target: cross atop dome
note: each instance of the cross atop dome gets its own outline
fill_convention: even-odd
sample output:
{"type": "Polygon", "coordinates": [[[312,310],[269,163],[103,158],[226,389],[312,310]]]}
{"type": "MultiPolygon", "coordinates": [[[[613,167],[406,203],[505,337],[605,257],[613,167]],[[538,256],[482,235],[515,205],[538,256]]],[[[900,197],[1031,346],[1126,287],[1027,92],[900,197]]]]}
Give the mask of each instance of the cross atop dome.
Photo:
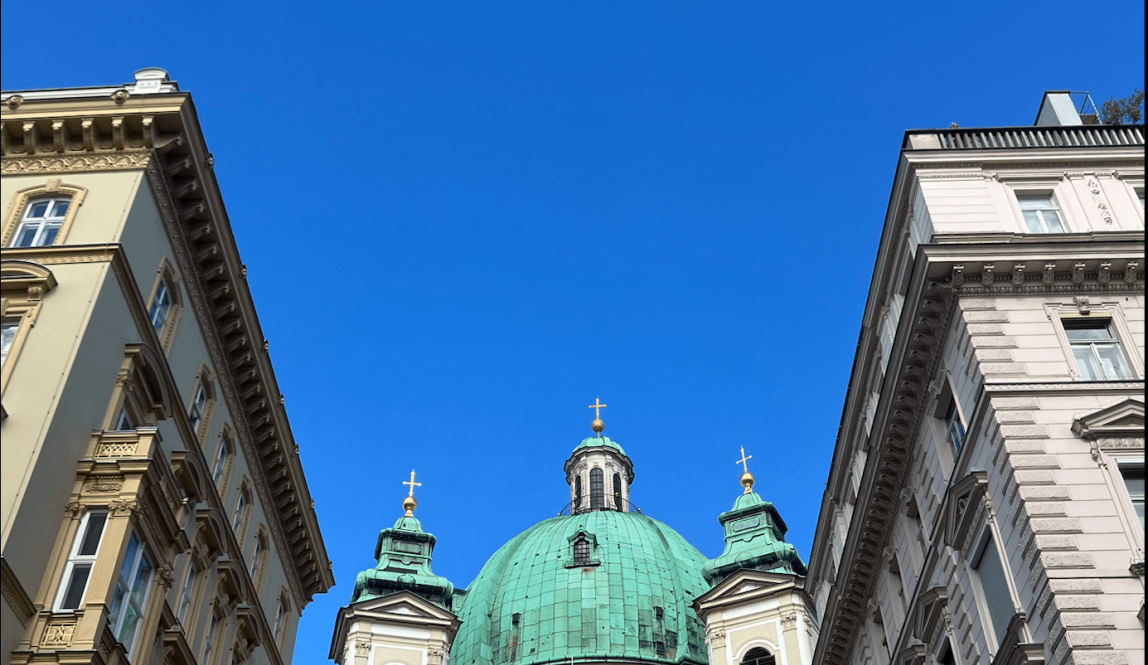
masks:
{"type": "Polygon", "coordinates": [[[600,418],[600,409],[608,406],[600,403],[600,399],[596,397],[594,404],[587,407],[595,410],[595,418],[592,422],[591,426],[593,431],[600,434],[604,429],[604,423],[600,418]]]}

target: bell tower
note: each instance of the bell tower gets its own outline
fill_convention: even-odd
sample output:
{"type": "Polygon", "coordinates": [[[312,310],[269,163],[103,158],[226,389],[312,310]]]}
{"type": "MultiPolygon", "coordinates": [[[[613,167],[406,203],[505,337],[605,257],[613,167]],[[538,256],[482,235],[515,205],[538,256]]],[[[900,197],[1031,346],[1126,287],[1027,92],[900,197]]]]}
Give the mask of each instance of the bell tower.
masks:
{"type": "Polygon", "coordinates": [[[380,532],[374,553],[378,565],[357,574],[350,604],[340,610],[329,655],[338,665],[364,665],[382,662],[404,665],[447,665],[450,647],[461,623],[453,612],[455,590],[450,581],[431,572],[431,557],[436,540],[432,534],[425,532],[413,512],[418,506],[413,489],[419,485],[412,470],[409,481],[403,481],[410,488],[402,503],[404,513],[393,526],[380,532]]]}
{"type": "Polygon", "coordinates": [[[809,665],[818,634],[814,604],[805,590],[806,567],[793,545],[783,541],[787,527],[772,503],[764,501],[753,489],[755,478],[748,470],[748,457],[743,448],[738,463],[744,468],[739,480],[744,489],[731,509],[717,517],[724,530],[725,546],[723,553],[705,564],[702,573],[712,588],[694,601],[695,611],[705,623],[710,665],[809,665]]]}
{"type": "Polygon", "coordinates": [[[592,511],[609,510],[630,513],[629,490],[634,478],[633,465],[619,444],[602,434],[605,425],[600,416],[600,410],[607,407],[596,398],[595,403],[588,407],[595,410],[595,417],[591,424],[593,435],[583,440],[574,450],[564,466],[570,493],[570,514],[592,511]]]}

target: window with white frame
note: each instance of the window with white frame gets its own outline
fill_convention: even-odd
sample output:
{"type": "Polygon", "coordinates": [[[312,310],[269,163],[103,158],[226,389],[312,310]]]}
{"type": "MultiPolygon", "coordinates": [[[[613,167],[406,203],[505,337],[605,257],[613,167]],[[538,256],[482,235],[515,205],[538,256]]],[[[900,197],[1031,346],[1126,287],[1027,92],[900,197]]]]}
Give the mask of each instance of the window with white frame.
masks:
{"type": "Polygon", "coordinates": [[[233,531],[238,535],[242,521],[249,502],[247,489],[243,489],[239,493],[238,499],[234,511],[231,526],[233,531]]]}
{"type": "Polygon", "coordinates": [[[219,446],[213,466],[212,471],[212,478],[213,482],[219,485],[223,475],[228,457],[230,453],[229,446],[226,438],[221,438],[219,446]]]}
{"type": "Polygon", "coordinates": [[[202,378],[198,383],[196,389],[189,412],[189,418],[193,432],[198,432],[200,423],[203,417],[208,398],[207,390],[202,378]]]}
{"type": "Polygon", "coordinates": [[[166,278],[160,280],[152,299],[151,305],[149,309],[149,318],[157,334],[162,333],[172,306],[172,296],[168,282],[166,278]]]}
{"type": "Polygon", "coordinates": [[[1123,380],[1132,379],[1131,370],[1122,350],[1120,342],[1113,333],[1111,320],[1102,318],[1067,318],[1062,320],[1064,331],[1076,361],[1077,367],[1083,379],[1089,381],[1123,380]]]}
{"type": "Polygon", "coordinates": [[[218,615],[213,612],[209,624],[205,639],[202,658],[200,662],[206,665],[210,665],[211,661],[212,652],[219,621],[218,615]]]}
{"type": "Polygon", "coordinates": [[[988,616],[992,639],[988,640],[995,650],[1004,640],[1016,609],[1013,602],[1002,561],[990,528],[985,526],[970,559],[970,565],[979,583],[988,616]]]}
{"type": "Polygon", "coordinates": [[[152,577],[153,567],[146,553],[142,541],[133,533],[129,539],[128,545],[119,574],[108,617],[108,625],[116,638],[130,654],[140,624],[152,577]]]}
{"type": "Polygon", "coordinates": [[[1055,201],[1050,194],[1018,194],[1017,199],[1029,233],[1065,233],[1066,229],[1055,201]]]}
{"type": "Polygon", "coordinates": [[[271,627],[271,633],[278,644],[281,636],[282,627],[284,627],[284,621],[287,617],[287,604],[280,596],[279,601],[279,605],[276,609],[276,623],[272,629],[271,627]]]}
{"type": "Polygon", "coordinates": [[[11,247],[26,247],[47,246],[52,244],[64,223],[71,201],[71,197],[54,197],[31,200],[26,206],[10,244],[11,247]]]}
{"type": "Polygon", "coordinates": [[[1143,457],[1136,458],[1117,458],[1116,462],[1135,513],[1138,518],[1141,531],[1145,528],[1145,470],[1143,457]]]}
{"type": "Polygon", "coordinates": [[[126,407],[122,407],[117,417],[114,427],[114,431],[128,431],[136,428],[135,427],[132,417],[126,407]]]}
{"type": "Polygon", "coordinates": [[[81,607],[89,578],[96,559],[108,515],[107,511],[88,511],[82,518],[69,554],[55,604],[55,610],[74,610],[81,607]]]}
{"type": "Polygon", "coordinates": [[[181,590],[176,613],[177,620],[182,624],[185,620],[190,605],[196,579],[198,575],[198,570],[194,561],[189,562],[183,585],[181,590]]]}
{"type": "Polygon", "coordinates": [[[5,319],[0,326],[0,366],[5,361],[15,339],[21,321],[13,319],[5,319]]]}
{"type": "Polygon", "coordinates": [[[255,543],[255,548],[252,554],[249,566],[249,574],[253,582],[255,582],[261,557],[263,552],[263,541],[261,537],[257,537],[255,543]]]}

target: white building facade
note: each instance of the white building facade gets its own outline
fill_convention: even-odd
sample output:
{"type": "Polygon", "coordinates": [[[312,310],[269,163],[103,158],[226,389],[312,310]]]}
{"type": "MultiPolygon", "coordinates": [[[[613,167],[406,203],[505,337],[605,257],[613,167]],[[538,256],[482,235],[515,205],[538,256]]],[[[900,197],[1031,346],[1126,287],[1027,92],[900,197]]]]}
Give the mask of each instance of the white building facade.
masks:
{"type": "Polygon", "coordinates": [[[1144,663],[1144,277],[1144,126],[1085,125],[1067,93],[1047,93],[1034,127],[907,131],[894,181],[806,583],[822,622],[813,663],[1144,663]]]}

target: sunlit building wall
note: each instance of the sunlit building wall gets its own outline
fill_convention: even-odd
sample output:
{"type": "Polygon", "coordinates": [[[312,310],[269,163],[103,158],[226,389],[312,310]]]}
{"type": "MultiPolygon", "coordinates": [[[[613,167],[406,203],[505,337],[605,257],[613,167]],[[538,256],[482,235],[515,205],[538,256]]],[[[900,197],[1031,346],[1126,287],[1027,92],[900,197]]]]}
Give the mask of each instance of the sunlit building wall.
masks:
{"type": "Polygon", "coordinates": [[[3,597],[0,660],[4,663],[102,663],[231,665],[290,663],[299,614],[312,597],[333,585],[331,570],[276,379],[193,103],[162,70],[147,69],[123,86],[4,92],[2,100],[3,299],[2,452],[0,506],[3,597]]]}

